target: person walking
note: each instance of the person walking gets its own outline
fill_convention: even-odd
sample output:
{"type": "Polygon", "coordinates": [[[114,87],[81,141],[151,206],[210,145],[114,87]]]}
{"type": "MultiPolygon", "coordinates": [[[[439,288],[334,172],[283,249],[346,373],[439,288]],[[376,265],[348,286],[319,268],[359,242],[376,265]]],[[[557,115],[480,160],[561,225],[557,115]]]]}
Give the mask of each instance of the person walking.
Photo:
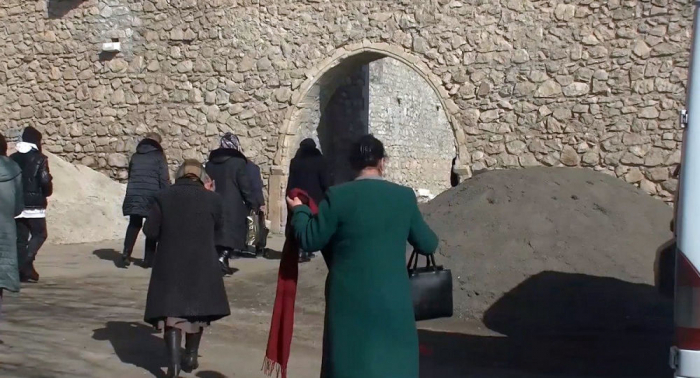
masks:
{"type": "Polygon", "coordinates": [[[418,378],[418,339],[409,280],[406,268],[406,240],[421,254],[433,254],[438,247],[438,238],[423,219],[413,190],[384,180],[385,152],[382,143],[371,135],[361,137],[353,146],[350,155],[351,166],[359,173],[354,181],[328,189],[326,200],[320,203],[317,215],[313,216],[310,208],[302,204],[299,198],[286,198],[292,213],[293,232],[304,250],[322,250],[329,269],[326,285],[326,313],[321,378],[383,378],[387,377],[418,378]]]}
{"type": "MultiPolygon", "coordinates": [[[[131,256],[145,217],[147,217],[151,206],[157,193],[167,188],[170,184],[170,180],[167,162],[161,143],[161,137],[156,133],[148,133],[138,145],[129,163],[128,181],[126,193],[122,208],[124,216],[129,216],[129,223],[126,231],[122,260],[124,267],[128,267],[131,263],[131,256]]],[[[143,267],[150,267],[157,247],[156,241],[146,237],[143,267]]]]}
{"type": "MultiPolygon", "coordinates": [[[[290,162],[290,166],[287,187],[287,196],[292,189],[299,189],[304,191],[318,204],[325,198],[325,194],[329,187],[329,182],[327,166],[325,159],[313,139],[307,138],[302,141],[294,157],[290,162]]],[[[304,262],[315,256],[313,252],[300,251],[300,261],[304,262]]],[[[287,223],[290,224],[289,214],[287,223]]]]}
{"type": "Polygon", "coordinates": [[[219,272],[215,242],[223,229],[222,198],[212,191],[213,183],[203,170],[201,163],[195,160],[186,160],[177,171],[175,184],[157,195],[145,222],[144,231],[147,237],[158,242],[158,250],[155,256],[148,292],[144,320],[163,332],[168,356],[168,368],[167,377],[178,377],[181,369],[188,373],[198,368],[198,353],[204,326],[231,314],[222,276],[219,272]],[[180,350],[183,331],[185,335],[185,352],[181,360],[180,350]]]}
{"type": "Polygon", "coordinates": [[[10,157],[22,169],[22,180],[24,208],[20,215],[16,219],[18,260],[20,280],[24,282],[38,282],[40,277],[34,266],[34,262],[38,252],[48,237],[46,220],[47,198],[51,196],[53,192],[52,177],[49,170],[48,159],[42,152],[42,134],[32,126],[25,128],[21,136],[21,140],[16,146],[17,152],[10,157]]]}
{"type": "Polygon", "coordinates": [[[251,187],[251,181],[246,172],[247,158],[242,154],[239,138],[230,133],[226,133],[221,139],[219,148],[211,152],[205,168],[207,173],[215,183],[215,190],[223,197],[224,231],[222,237],[218,242],[221,268],[225,274],[232,274],[233,270],[228,263],[233,254],[241,254],[246,248],[246,238],[248,230],[247,218],[249,214],[249,210],[259,208],[251,187]]]}
{"type": "Polygon", "coordinates": [[[0,314],[2,314],[2,299],[4,290],[18,292],[20,288],[17,246],[16,224],[15,219],[24,209],[24,202],[22,186],[22,172],[19,166],[7,156],[8,145],[4,136],[0,133],[0,314]]]}

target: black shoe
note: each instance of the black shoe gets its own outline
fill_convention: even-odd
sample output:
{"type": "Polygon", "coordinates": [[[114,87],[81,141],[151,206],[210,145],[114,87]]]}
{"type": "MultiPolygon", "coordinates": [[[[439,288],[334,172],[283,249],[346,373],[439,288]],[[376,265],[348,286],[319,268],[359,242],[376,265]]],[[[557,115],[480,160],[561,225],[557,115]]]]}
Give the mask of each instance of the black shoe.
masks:
{"type": "Polygon", "coordinates": [[[166,328],[164,335],[168,360],[168,368],[166,378],[174,378],[179,377],[181,367],[180,364],[180,348],[182,337],[181,330],[176,328],[166,328]]]}
{"type": "Polygon", "coordinates": [[[31,283],[35,283],[39,281],[39,275],[34,268],[32,264],[20,270],[20,281],[22,282],[31,283]]]}
{"type": "Polygon", "coordinates": [[[225,250],[221,252],[221,255],[219,259],[220,266],[224,275],[232,275],[235,271],[231,268],[229,263],[230,253],[228,250],[225,250]]]}
{"type": "Polygon", "coordinates": [[[187,333],[185,337],[186,338],[185,345],[185,353],[182,359],[181,365],[184,372],[190,373],[195,370],[199,367],[198,360],[198,353],[199,347],[203,332],[200,329],[200,332],[193,334],[187,333]]]}
{"type": "Polygon", "coordinates": [[[308,253],[306,252],[302,252],[300,255],[299,262],[302,263],[311,261],[311,260],[308,253]]]}
{"type": "Polygon", "coordinates": [[[122,266],[125,267],[125,268],[130,266],[131,264],[131,258],[129,254],[123,253],[121,257],[122,266]]]}

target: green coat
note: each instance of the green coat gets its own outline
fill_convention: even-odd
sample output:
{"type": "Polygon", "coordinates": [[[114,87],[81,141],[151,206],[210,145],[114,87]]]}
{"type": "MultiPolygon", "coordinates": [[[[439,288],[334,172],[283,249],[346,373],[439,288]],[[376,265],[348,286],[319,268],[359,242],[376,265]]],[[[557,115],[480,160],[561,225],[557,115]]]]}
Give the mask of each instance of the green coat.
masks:
{"type": "Polygon", "coordinates": [[[0,156],[0,289],[6,289],[10,291],[17,292],[20,288],[17,251],[16,244],[17,240],[16,233],[16,225],[14,217],[20,214],[24,208],[24,199],[22,187],[22,177],[20,167],[12,160],[4,156],[0,156]]]}
{"type": "Polygon", "coordinates": [[[303,249],[308,251],[323,250],[329,269],[326,285],[326,317],[324,335],[322,378],[418,378],[418,339],[406,266],[406,241],[425,253],[432,253],[437,249],[438,239],[422,218],[415,195],[411,189],[378,179],[363,179],[330,188],[315,217],[307,206],[296,207],[293,212],[292,224],[303,249]]]}

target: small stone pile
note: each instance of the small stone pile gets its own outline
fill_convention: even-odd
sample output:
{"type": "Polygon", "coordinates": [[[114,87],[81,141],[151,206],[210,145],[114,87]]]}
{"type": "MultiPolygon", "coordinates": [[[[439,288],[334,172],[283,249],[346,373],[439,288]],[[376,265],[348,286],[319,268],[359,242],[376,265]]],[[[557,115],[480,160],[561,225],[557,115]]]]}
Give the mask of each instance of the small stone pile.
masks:
{"type": "Polygon", "coordinates": [[[670,306],[661,299],[653,286],[655,255],[658,247],[672,237],[669,227],[672,211],[670,207],[639,189],[616,178],[587,169],[563,168],[531,168],[519,170],[500,170],[479,174],[421,207],[427,221],[441,238],[437,263],[451,269],[453,275],[455,316],[481,319],[491,328],[506,334],[528,330],[547,331],[564,331],[638,327],[657,327],[670,321],[670,306]]]}

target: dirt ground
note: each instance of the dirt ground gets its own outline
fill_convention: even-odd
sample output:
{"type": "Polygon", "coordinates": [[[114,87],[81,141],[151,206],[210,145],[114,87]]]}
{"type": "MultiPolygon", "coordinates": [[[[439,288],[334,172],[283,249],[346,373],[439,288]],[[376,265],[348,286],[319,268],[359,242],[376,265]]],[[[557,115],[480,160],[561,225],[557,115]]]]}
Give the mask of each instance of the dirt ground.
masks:
{"type": "MultiPolygon", "coordinates": [[[[84,377],[163,377],[165,365],[165,354],[162,337],[142,322],[149,272],[133,264],[128,270],[116,268],[115,262],[119,255],[120,242],[105,242],[97,244],[47,246],[40,251],[36,266],[42,277],[38,284],[24,284],[21,294],[7,296],[3,305],[4,316],[0,321],[0,378],[84,377]]],[[[421,354],[421,377],[510,378],[575,377],[671,377],[666,365],[670,333],[637,329],[600,333],[595,330],[547,336],[522,334],[514,337],[507,337],[489,330],[479,322],[451,319],[420,324],[421,354]]],[[[261,369],[274,296],[278,259],[238,259],[233,264],[240,270],[225,280],[233,315],[216,323],[206,331],[200,352],[200,369],[191,376],[183,373],[182,377],[218,378],[231,377],[264,377],[261,369]]],[[[301,268],[294,339],[289,378],[318,377],[320,368],[323,308],[322,285],[326,270],[322,261],[318,258],[301,268]]],[[[275,236],[269,245],[274,249],[281,250],[281,239],[275,236]]],[[[140,248],[134,255],[139,258],[143,253],[140,248]]]]}

